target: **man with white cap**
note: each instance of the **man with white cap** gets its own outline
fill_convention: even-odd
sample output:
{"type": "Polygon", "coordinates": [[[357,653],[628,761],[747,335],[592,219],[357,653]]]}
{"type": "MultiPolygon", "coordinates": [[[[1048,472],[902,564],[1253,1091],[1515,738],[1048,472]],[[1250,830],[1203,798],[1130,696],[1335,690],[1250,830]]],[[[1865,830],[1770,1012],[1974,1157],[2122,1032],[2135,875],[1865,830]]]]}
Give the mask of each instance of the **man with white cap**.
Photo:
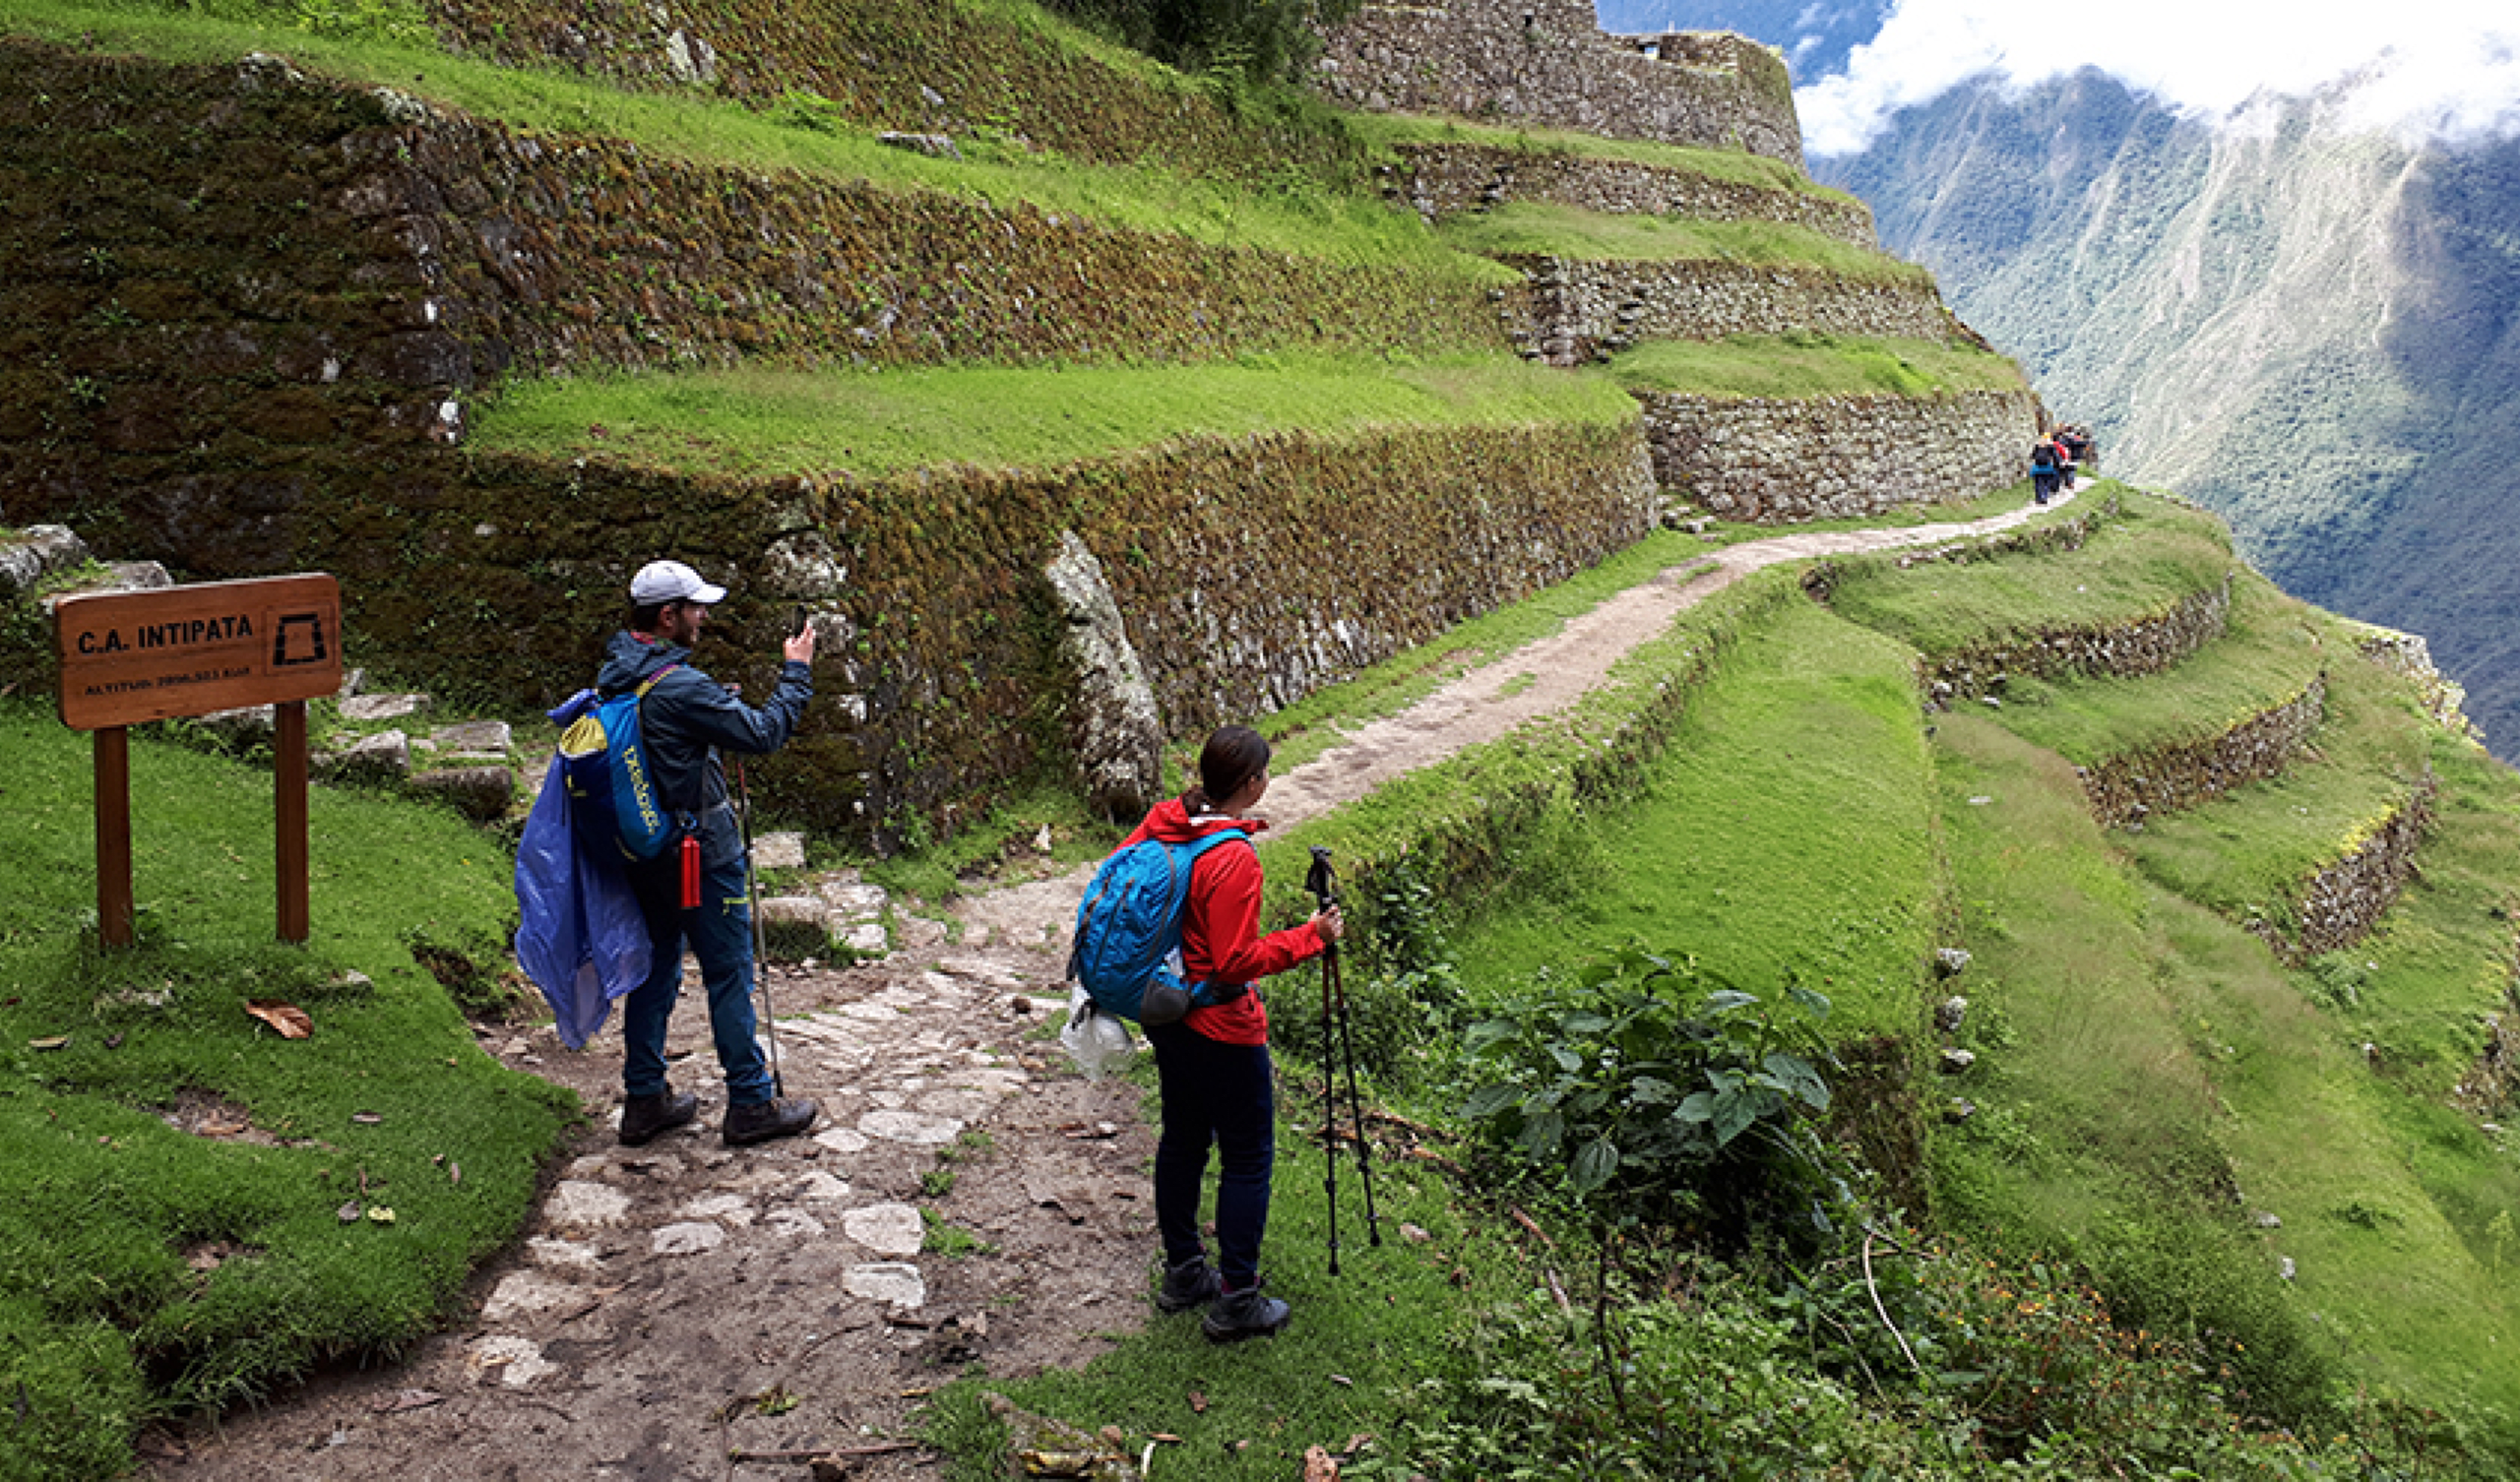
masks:
{"type": "Polygon", "coordinates": [[[630,627],[612,638],[596,688],[606,698],[641,690],[641,731],[661,798],[683,835],[652,860],[630,860],[628,869],[655,953],[649,977],[623,1000],[624,1102],[618,1136],[622,1144],[639,1145],[697,1117],[698,1097],[667,1085],[663,1040],[680,986],[684,943],[699,959],[717,1056],[726,1082],[728,1105],[721,1132],[725,1144],[742,1145],[805,1132],[819,1115],[814,1100],[779,1098],[758,1041],[752,998],[751,921],[743,837],[731,806],[718,751],[770,754],[787,742],[810,698],[814,635],[810,625],[785,642],[781,679],[766,703],[756,710],[689,663],[691,648],[725,590],[681,562],[661,559],[640,569],[630,585],[630,627]]]}

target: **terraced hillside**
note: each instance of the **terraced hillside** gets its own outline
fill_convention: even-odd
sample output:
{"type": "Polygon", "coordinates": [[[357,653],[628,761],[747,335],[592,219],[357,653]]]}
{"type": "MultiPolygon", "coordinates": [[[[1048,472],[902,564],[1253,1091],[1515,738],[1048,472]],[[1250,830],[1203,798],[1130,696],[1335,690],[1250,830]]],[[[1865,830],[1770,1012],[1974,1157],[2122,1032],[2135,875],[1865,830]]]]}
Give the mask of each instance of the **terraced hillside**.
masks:
{"type": "MultiPolygon", "coordinates": [[[[1943,309],[1929,278],[1879,253],[1859,203],[1812,185],[1778,119],[1781,68],[1729,43],[1674,47],[1691,106],[1738,93],[1743,128],[1613,140],[1480,118],[1347,113],[1319,96],[1180,78],[1009,0],[657,7],[433,6],[313,29],[0,0],[0,514],[199,579],[318,567],[342,576],[355,665],[518,722],[582,683],[627,573],[669,551],[735,588],[705,663],[729,679],[794,603],[825,644],[803,741],[758,774],[765,811],[895,888],[890,959],[801,976],[818,1004],[917,1022],[918,1054],[958,1054],[960,1024],[916,1021],[948,934],[991,954],[954,1000],[994,997],[993,1050],[1056,1074],[1028,1037],[1060,956],[1005,929],[985,883],[1085,857],[1174,777],[1166,763],[1213,723],[1252,718],[1280,743],[1288,788],[1378,723],[1438,725],[1418,701],[1451,678],[1507,665],[1498,700],[1555,690],[1530,646],[1645,587],[1658,615],[1575,694],[1474,726],[1263,847],[1273,919],[1299,915],[1307,848],[1330,849],[1360,926],[1354,983],[1371,1095],[1397,1175],[1391,1288],[1338,1286],[1321,1167],[1345,1148],[1293,1104],[1320,1089],[1325,1036],[1300,988],[1270,1006],[1289,1060],[1273,1284],[1307,1315],[1228,1372],[1183,1327],[1082,1320],[1020,1285],[1054,1209],[978,1142],[895,1158],[889,1250],[970,1300],[912,1352],[903,1311],[827,1287],[854,1248],[693,1247],[674,1276],[703,1295],[624,1320],[622,1252],[557,1208],[515,1209],[554,1138],[430,1125],[426,1087],[459,1063],[503,1093],[418,969],[398,959],[387,997],[429,1013],[430,1035],[369,1046],[356,1126],[389,1128],[408,1223],[343,1204],[369,1173],[298,1144],[256,1162],[286,1218],[0,1159],[0,1178],[116,1222],[52,1259],[76,1218],[23,1218],[0,1313],[28,1354],[26,1413],[108,1461],[138,1429],[452,1314],[472,1263],[511,1232],[540,1236],[499,1258],[571,1299],[431,1371],[462,1377],[468,1406],[359,1421],[467,1467],[467,1426],[495,1413],[561,1472],[617,1463],[613,1433],[541,1400],[552,1372],[627,1407],[661,1471],[732,1428],[857,1436],[912,1425],[903,1393],[982,1359],[989,1320],[1019,1328],[1017,1401],[1128,1439],[1188,1436],[1207,1476],[1284,1477],[1342,1445],[1367,1474],[1477,1477],[1575,1455],[1630,1471],[2388,1476],[2438,1464],[2493,1478],[2520,1468],[2507,1116],[2520,781],[2483,757],[2411,644],[2300,607],[2234,560],[2227,530],[2175,501],[2105,486],[1999,535],[1810,561],[1728,584],[1732,546],[1827,520],[1841,526],[2016,510],[2036,395],[1943,309]],[[1824,1116],[1775,1117],[1777,1143],[1814,1154],[1703,1195],[1630,1171],[1567,1126],[1698,1104],[1669,1083],[1576,1084],[1637,1058],[1587,1039],[1621,1021],[1671,1029],[1645,1052],[1740,1036],[1746,1077],[1824,1116]],[[398,1296],[342,1320],[263,1331],[248,1284],[338,1262],[348,1222],[398,1296]],[[655,1400],[651,1318],[684,1336],[706,1403],[655,1400]],[[1536,1046],[1525,1096],[1473,1101],[1480,1050],[1536,1046]],[[767,1315],[806,1285],[835,1324],[774,1332],[767,1315]],[[1005,1220],[1006,1250],[951,1224],[958,1207],[1005,1220]],[[1755,1190],[1782,1188],[1775,1226],[1745,1235],[1755,1190]]],[[[364,1004],[358,963],[231,970],[189,884],[165,891],[149,960],[181,981],[181,1036],[100,966],[61,882],[76,842],[47,834],[46,884],[0,913],[2,1126],[80,1129],[82,1166],[110,1169],[119,1139],[181,1167],[203,1135],[157,1114],[186,1086],[280,1125],[310,1091],[220,1060],[265,975],[364,1004]]],[[[859,1198],[827,1169],[612,1157],[598,1106],[587,1180],[673,1188],[721,1237],[752,1231],[753,1204],[859,1198]]],[[[967,1475],[1003,1471],[1005,1425],[949,1384],[916,1424],[967,1475]]],[[[894,1110],[936,1087],[836,1056],[816,1092],[894,1110]]],[[[1142,1146],[1028,1126],[1103,1186],[1136,1189],[1142,1146]]],[[[74,757],[43,747],[42,776],[11,777],[48,813],[76,812],[74,757]]],[[[0,637],[41,690],[41,624],[19,607],[0,637]]],[[[251,771],[184,762],[180,791],[242,795],[251,771]]],[[[526,1029],[481,1029],[519,1074],[545,1050],[526,1029]]],[[[1097,1249],[1102,1294],[1131,1291],[1136,1252],[1097,1249]]],[[[1539,37],[1548,67],[1589,66],[1595,37],[1539,37]]],[[[1659,56],[1604,73],[1654,101],[1659,56]]]]}
{"type": "Polygon", "coordinates": [[[879,849],[944,832],[1036,778],[1154,773],[1151,736],[1118,763],[1076,750],[1101,724],[1077,680],[1052,566],[1072,549],[1098,569],[1170,733],[1280,705],[1632,543],[1657,518],[1802,519],[1975,497],[2002,484],[2039,409],[2010,367],[1969,342],[1920,272],[1876,253],[1862,210],[1772,154],[1342,114],[1316,101],[1180,78],[1016,4],[850,4],[821,19],[736,2],[701,18],[449,7],[389,32],[444,52],[20,3],[9,26],[10,345],[0,450],[8,521],[67,523],[94,546],[208,579],[321,566],[343,577],[357,659],[453,700],[555,699],[579,683],[625,570],[668,548],[734,584],[727,637],[747,652],[792,603],[807,604],[847,665],[766,785],[796,816],[879,849]],[[1111,421],[1103,409],[1147,367],[1181,367],[1167,414],[1111,421]],[[1518,379],[1523,361],[1569,369],[1688,340],[1697,358],[1518,379]],[[968,422],[975,401],[1015,410],[1045,438],[968,422]],[[1314,421],[1353,387],[1371,417],[1314,421]],[[1811,476],[1814,447],[1862,473],[1811,476]],[[1745,396],[1741,368],[1784,372],[1745,396]],[[1283,554],[1328,546],[1336,568],[1283,554]]]}

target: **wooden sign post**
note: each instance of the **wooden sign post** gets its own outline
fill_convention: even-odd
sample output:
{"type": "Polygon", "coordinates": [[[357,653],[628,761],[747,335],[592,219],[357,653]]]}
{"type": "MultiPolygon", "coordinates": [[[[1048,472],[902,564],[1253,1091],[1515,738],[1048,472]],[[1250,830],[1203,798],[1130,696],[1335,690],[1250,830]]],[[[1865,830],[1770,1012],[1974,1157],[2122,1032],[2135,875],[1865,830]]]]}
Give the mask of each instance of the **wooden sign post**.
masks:
{"type": "Polygon", "coordinates": [[[339,585],[330,574],[305,575],[64,597],[52,609],[59,669],[58,712],[65,726],[94,732],[99,940],[110,947],[134,940],[128,725],[264,704],[275,705],[278,936],[299,944],[309,939],[308,763],[305,700],[338,692],[343,677],[339,585]]]}

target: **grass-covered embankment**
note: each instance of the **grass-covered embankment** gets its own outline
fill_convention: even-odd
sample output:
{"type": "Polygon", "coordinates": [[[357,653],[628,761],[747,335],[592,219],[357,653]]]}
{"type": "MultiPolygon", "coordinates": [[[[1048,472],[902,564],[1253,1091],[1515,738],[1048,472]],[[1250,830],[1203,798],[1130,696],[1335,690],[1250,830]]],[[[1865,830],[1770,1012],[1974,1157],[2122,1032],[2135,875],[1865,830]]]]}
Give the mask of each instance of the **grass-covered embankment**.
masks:
{"type": "Polygon", "coordinates": [[[1851,621],[1899,637],[1931,660],[2041,634],[2106,632],[2150,619],[2219,586],[2234,566],[2227,532],[2211,517],[2145,496],[2121,494],[2122,514],[2102,523],[2077,549],[2003,556],[1996,559],[1928,562],[1902,570],[1890,559],[1874,558],[1847,562],[1828,598],[1833,609],[1851,621]]]}
{"type": "Polygon", "coordinates": [[[1437,239],[1462,252],[1487,257],[1544,256],[1602,262],[1710,262],[1741,267],[1816,269],[1846,280],[1931,284],[1927,270],[1887,255],[1859,248],[1805,227],[1777,222],[1607,214],[1543,203],[1511,203],[1485,214],[1455,216],[1436,227],[1437,239]]]}
{"type": "Polygon", "coordinates": [[[565,1091],[505,1070],[480,1051],[448,991],[413,959],[415,945],[459,953],[495,982],[514,902],[507,850],[447,812],[319,788],[310,821],[312,941],[297,949],[273,942],[273,799],[268,772],[143,738],[131,746],[138,945],[109,953],[96,948],[89,739],[22,701],[0,706],[0,789],[13,803],[13,886],[0,910],[0,1389],[14,1395],[10,1477],[88,1479],[118,1474],[136,1426],[153,1414],[246,1401],[326,1357],[393,1347],[434,1330],[476,1260],[511,1238],[534,1199],[537,1160],[577,1110],[565,1091]],[[312,1018],[311,1036],[286,1040],[246,1010],[264,999],[293,1004],[312,1018]]]}
{"type": "Polygon", "coordinates": [[[1881,396],[1922,398],[1979,390],[2016,392],[2026,389],[2017,363],[1963,342],[1832,336],[1803,331],[1780,336],[1732,335],[1719,340],[1651,340],[1615,354],[1606,373],[1633,393],[1673,393],[1727,400],[1783,400],[1881,396]]]}
{"type": "Polygon", "coordinates": [[[1294,431],[1335,444],[1346,435],[1393,427],[1618,426],[1633,418],[1633,404],[1599,378],[1571,377],[1496,353],[1427,359],[1251,355],[1234,362],[1163,366],[1090,365],[1039,368],[977,366],[866,373],[744,370],[661,376],[553,379],[515,382],[483,416],[472,443],[478,449],[547,459],[584,458],[687,472],[882,476],[906,470],[954,464],[1049,469],[1189,439],[1231,439],[1294,431]]]}

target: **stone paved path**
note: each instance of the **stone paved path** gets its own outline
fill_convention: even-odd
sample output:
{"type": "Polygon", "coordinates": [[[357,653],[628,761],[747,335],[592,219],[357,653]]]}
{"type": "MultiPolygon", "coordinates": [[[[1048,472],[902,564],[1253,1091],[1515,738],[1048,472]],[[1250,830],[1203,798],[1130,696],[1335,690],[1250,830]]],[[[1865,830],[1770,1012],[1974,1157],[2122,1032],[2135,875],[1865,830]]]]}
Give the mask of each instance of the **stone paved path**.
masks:
{"type": "MultiPolygon", "coordinates": [[[[821,1098],[828,1115],[814,1136],[736,1151],[719,1145],[705,1012],[688,992],[669,1040],[679,1084],[704,1092],[703,1122],[632,1150],[612,1141],[620,1052],[617,1024],[580,1053],[564,1051],[549,1031],[484,1030],[484,1048],[515,1066],[572,1086],[605,1115],[581,1134],[518,1245],[475,1276],[471,1317],[386,1368],[325,1374],[268,1409],[145,1440],[150,1475],[192,1482],[425,1482],[542,1477],[661,1479],[802,1476],[801,1463],[733,1463],[728,1453],[888,1446],[914,1428],[914,1408],[931,1389],[976,1364],[1000,1377],[1079,1364],[1151,1318],[1146,1299],[1154,1228],[1144,1173],[1153,1145],[1127,1085],[1084,1082],[1043,1027],[1062,1001],[1063,940],[1090,869],[1051,875],[957,901],[963,938],[949,946],[929,922],[887,959],[854,967],[776,971],[773,986],[787,1091],[821,1098]]],[[[1556,635],[1468,673],[1405,713],[1361,726],[1329,753],[1276,779],[1265,812],[1287,826],[1362,796],[1385,781],[1573,702],[1629,649],[1715,589],[1777,561],[1936,542],[2010,526],[2034,510],[1972,524],[1774,537],[1729,547],[1702,576],[1670,573],[1611,598],[1556,635]]],[[[907,1447],[863,1457],[850,1477],[932,1477],[936,1458],[907,1447]]]]}

